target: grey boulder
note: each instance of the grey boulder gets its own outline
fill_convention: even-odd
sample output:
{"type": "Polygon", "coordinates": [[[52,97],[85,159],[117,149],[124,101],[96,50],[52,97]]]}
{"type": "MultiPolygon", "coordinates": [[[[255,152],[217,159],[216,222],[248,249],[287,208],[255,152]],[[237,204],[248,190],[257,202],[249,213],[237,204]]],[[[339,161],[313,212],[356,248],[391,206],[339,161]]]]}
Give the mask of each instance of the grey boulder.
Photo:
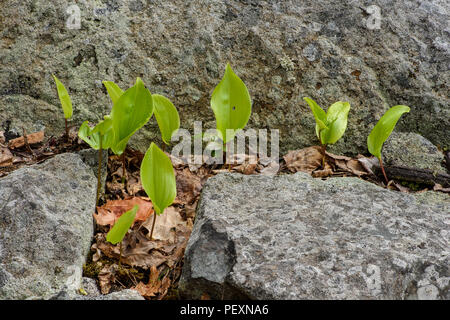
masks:
{"type": "Polygon", "coordinates": [[[397,132],[393,132],[386,142],[384,143],[382,151],[382,156],[386,165],[408,167],[408,168],[427,169],[437,173],[446,173],[446,170],[442,164],[444,160],[444,154],[438,150],[438,148],[425,138],[420,135],[415,133],[397,132]]]}
{"type": "Polygon", "coordinates": [[[304,173],[271,177],[265,176],[246,176],[238,174],[220,174],[209,179],[203,189],[192,234],[186,249],[182,276],[179,284],[180,294],[185,298],[198,299],[205,293],[215,299],[450,299],[449,288],[450,273],[449,244],[450,235],[449,224],[450,201],[447,195],[431,192],[413,195],[387,190],[357,178],[334,178],[326,180],[315,179],[304,173]]]}
{"type": "MultiPolygon", "coordinates": [[[[341,1],[317,0],[245,0],[191,0],[154,0],[150,1],[136,0],[81,1],[63,0],[9,0],[0,2],[0,128],[20,135],[24,126],[30,132],[45,129],[47,134],[61,134],[64,129],[63,114],[51,73],[55,74],[64,83],[73,101],[74,110],[72,124],[79,125],[86,120],[96,122],[111,110],[111,102],[102,83],[103,79],[114,81],[123,89],[129,88],[139,75],[152,93],[167,95],[179,110],[183,128],[192,130],[194,121],[202,120],[205,129],[215,127],[213,113],[210,107],[210,95],[222,77],[227,61],[246,84],[252,97],[252,113],[248,128],[280,129],[280,151],[295,150],[317,143],[314,117],[302,97],[309,96],[325,108],[338,100],[349,101],[351,105],[348,128],[343,138],[329,149],[334,153],[366,153],[366,139],[371,129],[386,110],[397,103],[411,106],[411,112],[403,117],[398,126],[402,131],[417,132],[437,145],[449,147],[450,131],[450,114],[448,88],[449,70],[449,25],[450,7],[447,0],[363,0],[341,1]],[[80,26],[72,24],[77,17],[73,4],[79,9],[80,26]]],[[[157,122],[153,119],[130,139],[130,146],[145,151],[151,141],[160,140],[157,122]]]]}
{"type": "Polygon", "coordinates": [[[0,180],[0,299],[47,299],[64,290],[75,291],[81,286],[82,268],[91,244],[93,233],[93,220],[92,215],[95,203],[96,180],[91,168],[84,163],[79,155],[67,153],[58,155],[42,164],[38,164],[16,170],[0,180]]]}

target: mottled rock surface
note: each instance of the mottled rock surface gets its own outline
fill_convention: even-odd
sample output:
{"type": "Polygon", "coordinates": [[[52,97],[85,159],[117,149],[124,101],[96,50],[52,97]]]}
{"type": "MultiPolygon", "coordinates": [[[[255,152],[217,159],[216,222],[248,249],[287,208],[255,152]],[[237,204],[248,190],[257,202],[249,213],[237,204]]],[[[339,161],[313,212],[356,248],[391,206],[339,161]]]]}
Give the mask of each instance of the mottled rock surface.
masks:
{"type": "MultiPolygon", "coordinates": [[[[97,178],[98,173],[99,151],[90,148],[88,149],[84,149],[77,152],[82,158],[85,163],[90,166],[92,170],[97,178]]],[[[101,177],[101,193],[103,193],[105,189],[107,174],[108,152],[108,150],[103,150],[102,156],[101,177]]]]}
{"type": "Polygon", "coordinates": [[[56,295],[50,299],[57,300],[145,300],[136,290],[128,289],[110,293],[106,295],[101,294],[97,284],[96,280],[91,278],[83,277],[82,279],[80,288],[83,289],[85,294],[81,294],[79,290],[76,291],[72,290],[63,290],[56,295]]]}
{"type": "Polygon", "coordinates": [[[335,178],[324,181],[315,179],[304,173],[271,177],[234,174],[221,174],[209,179],[203,189],[197,212],[194,228],[185,253],[185,261],[179,286],[182,297],[198,299],[205,292],[213,299],[230,298],[273,299],[450,299],[449,286],[450,277],[449,224],[450,201],[447,195],[431,192],[414,195],[387,190],[356,178],[335,178]]]}
{"type": "MultiPolygon", "coordinates": [[[[204,127],[214,127],[214,117],[209,105],[210,95],[222,76],[227,61],[247,85],[253,101],[253,111],[248,127],[280,129],[282,152],[316,144],[313,115],[302,98],[309,95],[325,108],[338,100],[350,101],[351,105],[348,128],[344,137],[329,151],[354,154],[366,152],[366,138],[374,124],[391,105],[404,104],[411,107],[411,112],[401,118],[398,130],[418,133],[441,147],[449,147],[450,135],[450,119],[449,94],[449,2],[442,0],[363,0],[341,1],[313,0],[248,0],[174,1],[158,0],[97,0],[93,1],[45,0],[8,0],[0,2],[0,130],[8,129],[20,135],[23,126],[30,132],[44,128],[48,134],[63,133],[63,115],[51,74],[56,74],[69,90],[74,106],[73,124],[80,125],[84,120],[97,121],[110,111],[111,103],[100,81],[113,80],[123,88],[129,88],[140,75],[152,93],[167,95],[180,111],[182,127],[192,130],[194,120],[203,120],[204,127]],[[68,15],[67,11],[74,3],[79,7],[80,29],[76,29],[76,10],[68,15]]],[[[145,151],[151,141],[160,139],[155,118],[130,140],[131,146],[145,151]]]]}
{"type": "Polygon", "coordinates": [[[93,221],[92,214],[95,204],[96,179],[91,168],[84,163],[79,155],[67,153],[50,159],[43,163],[19,169],[0,179],[0,299],[47,299],[63,290],[75,291],[81,287],[82,267],[89,250],[93,234],[93,221]]]}
{"type": "Polygon", "coordinates": [[[444,160],[444,154],[440,151],[430,141],[418,134],[413,133],[393,132],[383,146],[382,153],[383,158],[386,165],[409,167],[410,168],[428,169],[438,173],[447,173],[446,168],[442,165],[444,160]]]}

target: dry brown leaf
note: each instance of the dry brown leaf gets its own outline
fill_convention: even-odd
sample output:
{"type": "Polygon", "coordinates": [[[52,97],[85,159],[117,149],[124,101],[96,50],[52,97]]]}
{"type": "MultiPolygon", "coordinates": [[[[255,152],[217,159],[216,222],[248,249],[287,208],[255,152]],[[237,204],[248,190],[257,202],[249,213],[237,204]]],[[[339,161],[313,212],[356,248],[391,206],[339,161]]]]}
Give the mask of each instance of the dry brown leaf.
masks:
{"type": "Polygon", "coordinates": [[[235,167],[233,167],[233,170],[241,173],[246,175],[255,174],[256,172],[257,166],[256,162],[255,164],[249,163],[247,163],[247,162],[235,167]]]}
{"type": "Polygon", "coordinates": [[[196,200],[200,193],[202,189],[202,179],[196,174],[190,171],[189,168],[185,168],[181,170],[175,170],[176,176],[176,180],[177,194],[176,199],[184,203],[191,203],[196,200]]]}
{"type": "Polygon", "coordinates": [[[323,158],[322,149],[319,145],[310,147],[298,150],[290,151],[284,157],[285,163],[286,161],[286,166],[290,171],[294,173],[299,171],[306,172],[310,174],[316,169],[321,167],[323,158]]]}
{"type": "Polygon", "coordinates": [[[106,226],[106,225],[113,226],[115,222],[122,214],[131,209],[136,205],[140,206],[133,222],[144,221],[153,213],[153,207],[151,202],[143,199],[142,197],[134,197],[129,199],[123,200],[115,200],[109,201],[104,205],[100,207],[97,207],[98,214],[94,214],[94,217],[97,223],[97,224],[101,225],[106,226]]]}
{"type": "Polygon", "coordinates": [[[239,165],[232,167],[233,171],[239,172],[246,175],[255,174],[256,172],[257,167],[258,163],[258,159],[255,155],[239,154],[233,154],[233,157],[229,160],[232,164],[234,163],[238,163],[239,165]]]}
{"type": "Polygon", "coordinates": [[[329,165],[328,166],[328,162],[325,167],[325,169],[316,170],[311,173],[312,177],[319,178],[329,177],[329,176],[333,175],[333,171],[329,165]]]}
{"type": "Polygon", "coordinates": [[[171,155],[173,154],[168,154],[168,155],[171,160],[172,164],[175,169],[178,169],[186,167],[188,164],[187,160],[171,155]]]}
{"type": "Polygon", "coordinates": [[[352,173],[353,174],[357,176],[360,176],[368,174],[368,172],[359,160],[349,157],[340,155],[336,155],[328,152],[326,152],[327,158],[328,156],[329,161],[333,162],[336,167],[346,172],[352,173]]]}
{"type": "Polygon", "coordinates": [[[158,297],[159,300],[166,295],[169,287],[171,283],[170,279],[166,276],[161,280],[159,280],[160,273],[157,269],[155,265],[150,268],[150,273],[149,280],[147,284],[140,282],[132,289],[137,290],[143,297],[148,298],[158,297]]]}
{"type": "Polygon", "coordinates": [[[210,296],[206,293],[203,293],[201,296],[200,300],[211,300],[210,296]]]}
{"type": "Polygon", "coordinates": [[[13,161],[14,157],[8,148],[0,146],[0,167],[5,167],[13,165],[13,161]]]}
{"type": "Polygon", "coordinates": [[[259,171],[261,175],[275,175],[278,173],[280,166],[280,164],[276,161],[271,161],[270,163],[266,165],[262,165],[260,169],[259,167],[259,171]]]}
{"type": "Polygon", "coordinates": [[[98,275],[100,289],[101,289],[102,294],[107,294],[110,292],[112,284],[114,283],[115,279],[114,265],[107,265],[102,268],[98,275]]]}
{"type": "Polygon", "coordinates": [[[127,192],[130,196],[134,196],[135,195],[139,192],[143,190],[143,185],[142,187],[140,176],[140,172],[136,172],[136,173],[129,174],[128,177],[126,184],[127,184],[127,192]]]}
{"type": "MultiPolygon", "coordinates": [[[[158,267],[164,263],[170,267],[174,266],[182,259],[186,245],[193,227],[178,225],[175,234],[175,240],[172,244],[168,241],[155,240],[151,241],[143,234],[141,230],[131,230],[131,232],[127,233],[122,242],[122,263],[135,267],[140,267],[144,269],[148,269],[152,266],[158,267]]],[[[114,245],[106,241],[106,235],[103,233],[98,233],[95,237],[97,247],[105,255],[110,258],[118,259],[120,255],[120,244],[114,245]]]]}
{"type": "MultiPolygon", "coordinates": [[[[26,135],[28,142],[30,145],[43,142],[44,136],[44,131],[40,131],[30,134],[26,135]]],[[[11,149],[19,148],[25,146],[25,140],[23,136],[18,138],[10,140],[7,146],[11,149]]]]}
{"type": "MultiPolygon", "coordinates": [[[[172,206],[165,209],[163,214],[156,216],[156,220],[152,237],[156,240],[168,241],[170,243],[174,243],[176,235],[176,229],[180,225],[186,226],[186,224],[179,212],[179,209],[172,206]]],[[[142,225],[142,227],[146,228],[149,232],[148,236],[150,236],[151,229],[153,224],[153,213],[142,225]]]]}
{"type": "Polygon", "coordinates": [[[450,188],[445,188],[440,184],[438,184],[436,183],[433,188],[434,191],[440,191],[446,193],[450,193],[450,188]]]}

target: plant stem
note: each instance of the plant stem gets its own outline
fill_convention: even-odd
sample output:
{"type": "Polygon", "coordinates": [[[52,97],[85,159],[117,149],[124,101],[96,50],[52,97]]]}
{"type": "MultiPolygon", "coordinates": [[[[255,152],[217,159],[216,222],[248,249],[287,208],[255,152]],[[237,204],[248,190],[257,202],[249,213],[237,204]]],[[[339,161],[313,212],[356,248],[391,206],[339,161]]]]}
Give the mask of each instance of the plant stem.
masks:
{"type": "Polygon", "coordinates": [[[150,236],[150,240],[152,240],[152,237],[154,229],[156,218],[157,213],[156,212],[152,213],[154,214],[154,217],[151,230],[150,236]]]}
{"type": "Polygon", "coordinates": [[[97,208],[100,193],[101,187],[101,175],[102,157],[102,140],[103,138],[100,134],[100,144],[98,160],[98,166],[97,181],[97,185],[96,202],[96,206],[97,208]]]}
{"type": "Polygon", "coordinates": [[[385,171],[384,168],[381,157],[379,158],[377,159],[379,159],[380,167],[386,182],[386,186],[389,182],[389,180],[388,179],[385,171]]]}
{"type": "Polygon", "coordinates": [[[326,148],[327,146],[328,145],[324,144],[320,147],[322,147],[322,151],[323,155],[322,160],[322,168],[325,169],[326,152],[326,148]]]}
{"type": "Polygon", "coordinates": [[[121,265],[122,251],[122,243],[123,241],[120,242],[120,246],[119,261],[119,265],[118,263],[119,270],[121,269],[121,265]]]}
{"type": "Polygon", "coordinates": [[[125,156],[126,150],[125,148],[124,153],[123,151],[121,158],[122,156],[122,167],[123,171],[122,182],[126,188],[126,167],[125,156]]]}
{"type": "Polygon", "coordinates": [[[69,141],[69,137],[68,124],[67,118],[65,118],[65,125],[66,139],[67,143],[69,141]]]}
{"type": "Polygon", "coordinates": [[[32,154],[33,158],[33,160],[36,156],[32,149],[31,148],[29,144],[27,134],[24,127],[22,127],[23,131],[23,136],[25,145],[30,153],[32,154]]]}

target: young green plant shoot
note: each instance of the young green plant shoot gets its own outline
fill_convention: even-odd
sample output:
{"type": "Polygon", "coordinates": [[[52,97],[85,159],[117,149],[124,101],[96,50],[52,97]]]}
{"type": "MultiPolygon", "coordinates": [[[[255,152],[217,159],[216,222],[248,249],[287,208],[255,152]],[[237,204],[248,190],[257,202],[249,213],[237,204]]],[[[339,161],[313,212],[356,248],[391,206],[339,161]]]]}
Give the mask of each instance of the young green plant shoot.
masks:
{"type": "Polygon", "coordinates": [[[323,153],[322,166],[325,167],[325,153],[327,145],[336,143],[343,135],[346,129],[347,125],[348,114],[350,109],[350,104],[347,102],[338,101],[331,105],[326,112],[313,100],[307,97],[303,97],[310,107],[313,113],[316,123],[315,131],[323,149],[323,153]]]}
{"type": "Polygon", "coordinates": [[[64,86],[55,75],[52,75],[56,84],[58,94],[61,105],[64,113],[65,121],[65,130],[66,140],[68,140],[69,136],[68,125],[68,121],[72,116],[73,112],[72,103],[69,95],[65,87],[64,86]]]}
{"type": "Polygon", "coordinates": [[[167,155],[152,142],[145,155],[141,164],[140,173],[143,188],[151,200],[154,208],[154,216],[150,235],[150,239],[152,239],[153,232],[157,215],[163,214],[164,210],[173,203],[176,196],[176,183],[174,171],[171,161],[167,155]]]}
{"type": "MultiPolygon", "coordinates": [[[[172,137],[180,127],[180,120],[179,115],[177,110],[171,101],[167,98],[161,95],[157,94],[152,94],[153,106],[153,111],[159,127],[163,142],[164,142],[163,148],[163,152],[166,144],[170,146],[171,139],[172,137]]],[[[111,81],[103,81],[103,85],[104,84],[114,105],[123,93],[123,91],[118,85],[111,81]]]]}
{"type": "MultiPolygon", "coordinates": [[[[230,140],[234,139],[236,132],[244,128],[249,120],[251,113],[251,99],[248,90],[244,83],[233,71],[229,63],[226,66],[225,73],[221,81],[215,88],[212,94],[210,104],[215,116],[216,122],[217,132],[223,143],[223,146],[226,152],[226,145],[230,140]]],[[[225,152],[224,154],[224,159],[226,159],[225,152]]]]}
{"type": "Polygon", "coordinates": [[[121,265],[122,247],[122,241],[127,232],[132,225],[137,212],[139,207],[137,204],[132,209],[122,214],[108,233],[106,237],[106,240],[114,245],[120,242],[120,243],[119,269],[121,265]]]}
{"type": "Polygon", "coordinates": [[[126,174],[125,165],[125,157],[124,152],[129,140],[133,134],[148,122],[153,113],[153,101],[151,93],[145,86],[141,79],[137,78],[135,85],[124,92],[118,86],[111,82],[106,82],[105,85],[113,102],[113,106],[111,112],[112,125],[116,142],[112,143],[111,150],[117,155],[122,156],[123,174],[123,179],[124,183],[126,174]]]}
{"type": "Polygon", "coordinates": [[[373,155],[378,158],[380,165],[381,170],[385,179],[386,185],[389,182],[386,174],[384,168],[381,155],[382,146],[392,132],[396,124],[402,115],[402,114],[410,112],[410,107],[403,105],[397,105],[390,108],[380,119],[374,127],[370,133],[367,139],[367,143],[369,152],[373,155]]]}
{"type": "Polygon", "coordinates": [[[180,120],[179,115],[177,110],[171,101],[167,98],[161,95],[157,94],[152,95],[154,110],[155,118],[156,118],[163,142],[163,152],[166,144],[170,146],[171,139],[172,137],[180,127],[180,120]]]}
{"type": "Polygon", "coordinates": [[[79,129],[78,136],[84,141],[90,145],[90,147],[96,150],[99,150],[98,161],[97,188],[96,203],[96,207],[98,204],[99,196],[101,188],[101,176],[102,154],[103,154],[102,150],[108,150],[114,142],[114,132],[112,128],[112,120],[110,116],[105,116],[103,120],[97,124],[94,128],[90,128],[87,121],[83,122],[79,129]]]}

